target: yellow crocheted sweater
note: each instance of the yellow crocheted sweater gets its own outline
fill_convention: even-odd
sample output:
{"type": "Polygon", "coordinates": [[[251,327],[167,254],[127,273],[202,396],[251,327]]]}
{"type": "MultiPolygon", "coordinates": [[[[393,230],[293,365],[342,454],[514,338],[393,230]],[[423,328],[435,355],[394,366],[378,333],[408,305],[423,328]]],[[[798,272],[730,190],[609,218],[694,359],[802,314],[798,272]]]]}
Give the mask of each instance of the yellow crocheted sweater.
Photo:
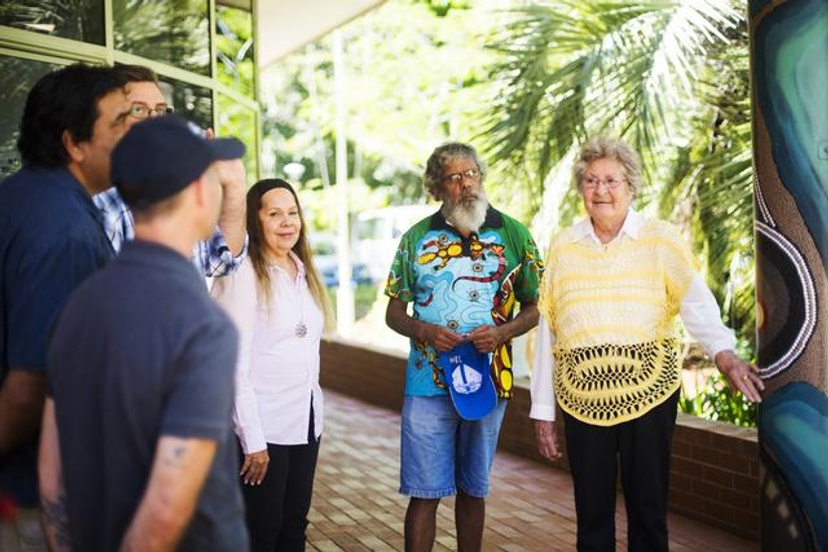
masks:
{"type": "Polygon", "coordinates": [[[553,353],[556,365],[553,383],[558,403],[563,410],[580,420],[597,425],[608,426],[637,418],[663,402],[679,388],[681,363],[678,346],[676,317],[681,301],[697,272],[697,265],[689,248],[673,225],[657,220],[643,218],[638,237],[622,233],[607,245],[598,244],[591,238],[581,238],[573,227],[558,234],[550,247],[539,300],[539,308],[556,337],[553,353]]]}

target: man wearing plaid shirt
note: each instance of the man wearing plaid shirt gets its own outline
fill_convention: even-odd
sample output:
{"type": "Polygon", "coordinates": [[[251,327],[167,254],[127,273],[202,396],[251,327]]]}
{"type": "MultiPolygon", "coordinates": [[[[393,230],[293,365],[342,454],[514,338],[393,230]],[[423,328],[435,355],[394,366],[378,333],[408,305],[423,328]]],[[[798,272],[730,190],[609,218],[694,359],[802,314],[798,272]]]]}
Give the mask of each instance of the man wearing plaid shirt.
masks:
{"type": "MultiPolygon", "coordinates": [[[[233,272],[240,264],[246,252],[247,242],[245,227],[245,191],[246,185],[244,168],[241,160],[220,162],[220,171],[223,199],[218,225],[210,239],[198,243],[193,251],[192,260],[197,269],[206,277],[219,277],[233,272]]],[[[172,112],[159,88],[156,74],[150,68],[134,65],[117,65],[116,69],[126,77],[126,89],[127,99],[131,104],[130,114],[126,121],[128,126],[149,117],[163,116],[172,112]]],[[[115,251],[120,252],[124,242],[134,238],[134,224],[132,214],[121,198],[116,189],[113,187],[94,196],[93,201],[102,214],[104,229],[115,251]]]]}
{"type": "MultiPolygon", "coordinates": [[[[232,272],[239,266],[246,252],[246,240],[242,240],[242,247],[235,256],[223,235],[220,224],[208,240],[197,243],[193,250],[192,259],[193,263],[204,276],[211,277],[223,276],[232,272]]],[[[124,242],[134,238],[134,224],[131,212],[114,187],[93,197],[93,201],[103,215],[103,223],[106,234],[115,251],[120,252],[124,242]]],[[[223,211],[226,201],[222,205],[223,211]]],[[[242,218],[241,225],[245,224],[242,218]]]]}

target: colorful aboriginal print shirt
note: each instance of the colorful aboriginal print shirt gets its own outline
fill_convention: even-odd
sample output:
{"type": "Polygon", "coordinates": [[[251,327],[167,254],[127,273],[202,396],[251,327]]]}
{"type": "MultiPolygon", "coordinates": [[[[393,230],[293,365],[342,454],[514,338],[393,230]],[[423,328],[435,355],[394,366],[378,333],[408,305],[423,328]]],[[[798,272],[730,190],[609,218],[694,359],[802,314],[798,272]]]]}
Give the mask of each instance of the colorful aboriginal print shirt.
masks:
{"type": "MultiPolygon", "coordinates": [[[[539,279],[543,266],[535,243],[526,226],[489,206],[485,221],[479,232],[464,238],[448,224],[440,211],[417,223],[402,237],[386,283],[385,295],[413,304],[413,317],[425,322],[442,325],[460,333],[466,333],[482,325],[499,325],[511,320],[516,302],[535,302],[538,297],[539,279]]],[[[423,341],[412,339],[406,374],[406,395],[431,396],[446,394],[435,350],[423,341]]],[[[513,384],[511,353],[511,342],[498,346],[492,357],[492,375],[501,398],[510,398],[513,384]]]]}

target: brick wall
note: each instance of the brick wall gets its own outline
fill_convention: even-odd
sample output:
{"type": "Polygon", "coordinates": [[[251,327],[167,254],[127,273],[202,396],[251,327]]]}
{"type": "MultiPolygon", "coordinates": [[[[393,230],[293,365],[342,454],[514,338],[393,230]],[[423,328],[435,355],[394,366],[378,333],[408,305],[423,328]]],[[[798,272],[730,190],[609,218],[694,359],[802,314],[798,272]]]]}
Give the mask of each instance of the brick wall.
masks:
{"type": "MultiPolygon", "coordinates": [[[[758,448],[756,431],[680,413],[673,441],[670,498],[670,510],[757,541],[759,534],[758,448]]],[[[405,357],[398,352],[358,345],[343,340],[332,339],[323,341],[321,349],[322,365],[321,382],[324,387],[398,412],[401,408],[404,385],[405,357]]],[[[532,425],[529,421],[530,396],[528,388],[518,385],[505,417],[499,443],[500,448],[531,459],[550,464],[538,454],[532,425]]],[[[567,468],[565,459],[554,464],[563,469],[567,468]]]]}

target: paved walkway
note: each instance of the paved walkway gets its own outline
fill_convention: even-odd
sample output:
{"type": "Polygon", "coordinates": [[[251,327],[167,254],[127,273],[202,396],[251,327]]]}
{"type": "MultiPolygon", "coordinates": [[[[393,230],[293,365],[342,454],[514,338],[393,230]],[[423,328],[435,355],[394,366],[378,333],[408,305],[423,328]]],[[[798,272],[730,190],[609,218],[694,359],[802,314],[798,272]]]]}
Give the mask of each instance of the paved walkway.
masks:
{"type": "MultiPolygon", "coordinates": [[[[403,522],[407,498],[398,494],[399,414],[338,394],[326,392],[326,419],[310,519],[308,550],[327,551],[403,551],[403,522]]],[[[566,472],[501,451],[496,454],[492,475],[492,491],[487,504],[487,517],[484,544],[484,551],[574,551],[575,535],[575,518],[571,480],[566,472]]],[[[677,515],[669,515],[671,552],[745,552],[758,550],[758,544],[677,515]]],[[[453,519],[453,500],[443,500],[438,512],[437,542],[434,550],[457,550],[453,519]]],[[[626,551],[625,527],[626,521],[622,500],[619,496],[616,520],[619,534],[618,551],[626,551]]]]}
{"type": "MultiPolygon", "coordinates": [[[[308,532],[308,549],[325,552],[403,551],[403,522],[407,499],[398,494],[399,415],[329,391],[326,395],[326,425],[321,450],[308,532]]],[[[566,472],[501,451],[497,453],[494,464],[491,496],[487,502],[487,518],[483,550],[518,552],[575,550],[575,517],[570,478],[566,472]]],[[[670,515],[671,552],[752,552],[758,550],[757,544],[677,515],[670,515]]],[[[439,508],[436,550],[457,550],[453,519],[453,499],[445,499],[439,508]]],[[[0,552],[46,552],[42,545],[19,546],[13,525],[0,523],[0,552]]],[[[620,496],[616,521],[619,531],[618,551],[625,552],[625,514],[620,496]]],[[[30,522],[37,524],[33,515],[30,522]]]]}

